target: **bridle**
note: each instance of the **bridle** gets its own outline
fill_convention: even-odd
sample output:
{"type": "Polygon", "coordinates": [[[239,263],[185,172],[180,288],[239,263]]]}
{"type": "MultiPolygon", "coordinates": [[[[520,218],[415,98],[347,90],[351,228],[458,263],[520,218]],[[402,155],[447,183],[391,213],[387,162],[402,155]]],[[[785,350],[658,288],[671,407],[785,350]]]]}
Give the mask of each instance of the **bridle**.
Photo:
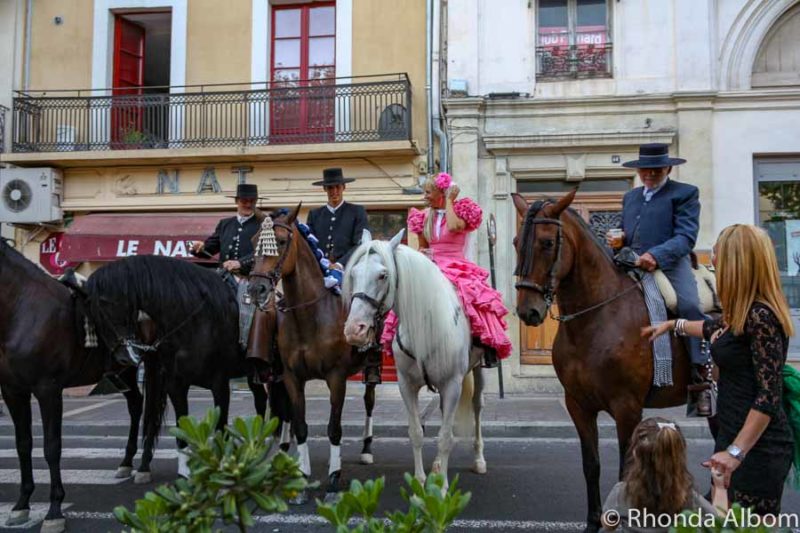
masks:
{"type": "MultiPolygon", "coordinates": [[[[264,312],[268,311],[270,302],[276,293],[277,285],[282,277],[284,264],[288,256],[294,237],[294,228],[290,225],[280,222],[272,221],[273,228],[277,227],[286,230],[288,234],[288,238],[283,251],[279,256],[274,268],[270,272],[262,273],[251,271],[249,276],[263,279],[269,282],[270,287],[268,296],[263,303],[256,302],[256,306],[260,311],[264,312]]],[[[318,296],[311,300],[306,302],[291,306],[287,306],[279,304],[277,307],[279,311],[284,312],[310,306],[315,304],[324,298],[328,292],[324,287],[318,296]]]]}
{"type": "MultiPolygon", "coordinates": [[[[641,280],[612,297],[574,313],[566,315],[555,315],[551,309],[556,296],[556,289],[557,273],[561,265],[563,242],[563,224],[559,219],[543,218],[534,218],[524,223],[534,225],[533,237],[535,237],[535,229],[537,225],[555,225],[557,229],[555,259],[548,272],[545,286],[523,279],[515,283],[515,290],[532,290],[542,295],[546,305],[546,311],[551,319],[561,323],[570,321],[602,307],[624,296],[633,290],[641,287],[641,280]]],[[[554,202],[547,202],[540,206],[538,212],[554,202]]],[[[518,265],[517,275],[522,276],[518,265]]]]}
{"type": "MultiPolygon", "coordinates": [[[[380,337],[386,317],[391,309],[391,306],[386,306],[385,301],[376,299],[364,292],[357,292],[352,295],[352,300],[360,299],[374,309],[375,313],[372,326],[375,333],[374,343],[360,347],[359,351],[365,351],[374,348],[380,344],[380,337]]],[[[395,269],[395,288],[399,283],[399,277],[397,274],[396,260],[392,252],[395,269]]],[[[364,255],[365,259],[369,254],[364,255]]],[[[389,291],[385,294],[388,295],[389,291]]]]}

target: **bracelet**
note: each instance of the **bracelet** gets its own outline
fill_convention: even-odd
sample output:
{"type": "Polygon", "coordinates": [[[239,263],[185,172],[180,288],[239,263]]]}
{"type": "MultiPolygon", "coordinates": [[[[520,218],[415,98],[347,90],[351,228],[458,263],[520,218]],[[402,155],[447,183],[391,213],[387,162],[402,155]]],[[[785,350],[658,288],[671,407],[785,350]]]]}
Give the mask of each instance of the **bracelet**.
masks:
{"type": "Polygon", "coordinates": [[[678,336],[685,337],[686,335],[685,327],[687,321],[684,319],[677,319],[675,322],[675,328],[674,326],[675,335],[678,336]]]}

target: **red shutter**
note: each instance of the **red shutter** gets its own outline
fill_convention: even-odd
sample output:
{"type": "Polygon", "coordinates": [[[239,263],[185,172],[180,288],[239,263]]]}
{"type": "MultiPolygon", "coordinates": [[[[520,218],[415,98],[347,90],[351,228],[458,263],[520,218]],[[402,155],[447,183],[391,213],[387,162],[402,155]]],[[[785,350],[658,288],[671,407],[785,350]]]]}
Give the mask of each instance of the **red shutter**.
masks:
{"type": "MultiPolygon", "coordinates": [[[[115,22],[113,67],[113,95],[141,95],[144,75],[145,29],[117,14],[115,22]]],[[[111,135],[113,145],[126,144],[126,138],[137,138],[142,129],[142,109],[135,97],[114,100],[111,120],[112,128],[111,135]]]]}

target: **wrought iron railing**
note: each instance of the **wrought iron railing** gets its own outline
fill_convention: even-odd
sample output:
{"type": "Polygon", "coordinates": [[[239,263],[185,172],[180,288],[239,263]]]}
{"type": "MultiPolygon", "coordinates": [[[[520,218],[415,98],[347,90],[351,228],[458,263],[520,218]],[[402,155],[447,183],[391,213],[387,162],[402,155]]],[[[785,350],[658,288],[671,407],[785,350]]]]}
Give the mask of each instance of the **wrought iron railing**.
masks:
{"type": "MultiPolygon", "coordinates": [[[[564,41],[579,44],[549,44],[536,47],[537,79],[609,78],[613,76],[613,44],[605,39],[605,34],[593,32],[589,33],[572,33],[572,38],[564,41]]],[[[560,39],[553,39],[551,34],[540,36],[540,43],[543,37],[550,37],[554,43],[560,39]]]]}
{"type": "Polygon", "coordinates": [[[0,104],[0,153],[3,153],[5,150],[5,143],[6,121],[6,113],[8,110],[8,108],[0,104]]]}
{"type": "Polygon", "coordinates": [[[12,148],[14,152],[35,152],[247,146],[274,144],[295,144],[401,140],[412,139],[411,86],[407,74],[388,75],[341,79],[285,81],[254,84],[130,88],[109,90],[38,92],[17,93],[13,101],[12,148]]]}

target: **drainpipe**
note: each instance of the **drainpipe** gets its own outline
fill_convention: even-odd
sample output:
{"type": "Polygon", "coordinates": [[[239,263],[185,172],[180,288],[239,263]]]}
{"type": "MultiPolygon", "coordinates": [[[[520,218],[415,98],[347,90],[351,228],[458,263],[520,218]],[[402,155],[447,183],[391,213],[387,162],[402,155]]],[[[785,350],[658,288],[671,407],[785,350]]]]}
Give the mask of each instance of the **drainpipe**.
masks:
{"type": "Polygon", "coordinates": [[[434,165],[433,134],[435,134],[439,140],[440,144],[440,170],[446,173],[449,169],[448,152],[448,141],[446,136],[439,126],[440,119],[438,115],[434,118],[434,112],[432,90],[433,77],[432,73],[433,53],[434,13],[434,0],[426,0],[426,87],[427,109],[428,141],[428,155],[427,162],[429,175],[433,173],[434,165]]]}
{"type": "MultiPolygon", "coordinates": [[[[433,134],[437,136],[440,146],[440,170],[444,172],[450,172],[449,157],[449,142],[446,134],[441,128],[442,116],[440,112],[441,108],[441,75],[442,69],[439,67],[438,72],[440,75],[437,79],[436,90],[437,99],[436,106],[433,106],[432,97],[430,102],[431,126],[433,134]]],[[[436,43],[436,49],[440,63],[441,61],[441,32],[443,11],[441,5],[441,0],[434,0],[431,10],[429,14],[431,35],[430,39],[431,43],[436,43]],[[435,26],[434,7],[438,7],[439,22],[438,31],[434,31],[435,26]]],[[[433,46],[431,46],[429,53],[429,68],[428,75],[432,86],[433,78],[432,64],[433,58],[433,46]]]]}
{"type": "Polygon", "coordinates": [[[32,20],[33,0],[27,0],[25,19],[25,47],[24,70],[24,90],[27,91],[30,86],[30,71],[31,49],[31,43],[32,39],[31,35],[32,29],[32,20]]]}

